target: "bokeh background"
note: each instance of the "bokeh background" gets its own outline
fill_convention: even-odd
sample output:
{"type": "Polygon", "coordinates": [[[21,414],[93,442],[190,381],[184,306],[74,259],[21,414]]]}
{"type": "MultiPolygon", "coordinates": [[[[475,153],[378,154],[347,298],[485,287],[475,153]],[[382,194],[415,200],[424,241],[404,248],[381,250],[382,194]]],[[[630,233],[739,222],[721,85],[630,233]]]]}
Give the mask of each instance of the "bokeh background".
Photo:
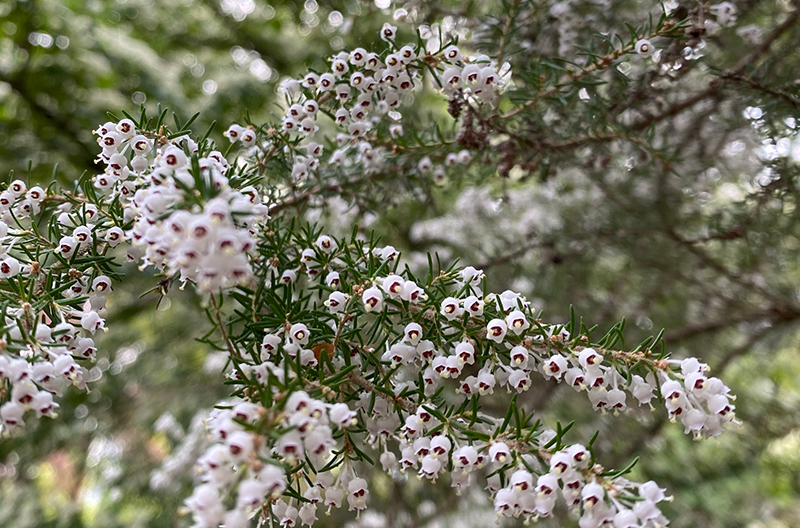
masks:
{"type": "MultiPolygon", "coordinates": [[[[567,387],[542,383],[527,395],[525,405],[538,411],[546,424],[575,418],[571,441],[585,441],[599,429],[598,458],[606,466],[621,467],[640,454],[634,478],[658,480],[676,498],[666,509],[675,526],[772,528],[800,526],[800,270],[797,203],[800,150],[795,119],[800,119],[800,22],[779,34],[740,80],[728,79],[693,106],[666,115],[645,139],[654,149],[633,149],[625,142],[597,142],[519,162],[502,172],[489,154],[423,201],[409,196],[393,208],[343,216],[333,210],[298,212],[344,233],[354,220],[366,223],[413,261],[429,250],[485,269],[492,290],[517,289],[531,299],[549,321],[566,321],[571,304],[586,321],[606,329],[626,317],[625,342],[633,345],[662,328],[673,356],[698,355],[733,388],[742,425],[716,440],[694,442],[660,413],[633,411],[621,417],[601,417],[567,387]]],[[[324,59],[341,49],[374,46],[378,29],[401,9],[414,24],[437,23],[494,56],[509,7],[521,13],[503,51],[525,89],[542,57],[573,57],[590,47],[594,33],[626,34],[625,21],[637,26],[662,10],[659,3],[615,1],[430,1],[98,0],[2,0],[0,10],[0,174],[68,185],[85,171],[94,172],[97,148],[91,130],[108,119],[105,113],[162,105],[184,117],[200,112],[195,128],[202,132],[216,120],[215,139],[232,122],[277,120],[277,86],[282,78],[325,67],[324,59]]],[[[114,293],[92,393],[66,397],[59,420],[42,420],[18,437],[0,439],[0,527],[188,527],[179,510],[191,487],[192,463],[202,443],[202,413],[225,395],[218,354],[194,340],[209,329],[191,293],[175,291],[157,307],[156,297],[139,295],[157,280],[131,268],[132,279],[114,293]]],[[[627,78],[613,106],[600,90],[567,95],[563,107],[532,121],[564,140],[584,134],[581,123],[614,119],[633,109],[646,116],[651,103],[669,112],[670,102],[706,92],[709,81],[748,56],[797,5],[796,1],[736,1],[737,23],[728,28],[712,28],[688,54],[680,72],[626,61],[614,71],[627,78]]],[[[485,526],[493,522],[489,503],[464,503],[448,488],[376,475],[370,513],[359,522],[364,526],[485,526]]],[[[406,126],[453,125],[440,98],[418,98],[406,126]]],[[[673,2],[666,8],[678,20],[709,3],[673,2]]],[[[564,513],[546,526],[576,526],[564,513]]],[[[412,24],[400,28],[410,38],[412,24]]]]}

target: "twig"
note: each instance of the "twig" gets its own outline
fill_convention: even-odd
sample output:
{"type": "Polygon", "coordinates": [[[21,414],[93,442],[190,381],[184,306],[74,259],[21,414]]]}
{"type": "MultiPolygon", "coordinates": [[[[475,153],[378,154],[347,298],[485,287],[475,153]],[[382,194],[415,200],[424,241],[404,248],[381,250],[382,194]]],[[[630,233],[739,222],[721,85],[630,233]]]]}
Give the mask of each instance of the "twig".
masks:
{"type": "Polygon", "coordinates": [[[216,322],[222,337],[226,344],[229,354],[234,358],[241,361],[242,359],[236,350],[229,338],[223,322],[221,318],[220,310],[217,303],[215,295],[211,294],[211,302],[216,322]]]}
{"type": "Polygon", "coordinates": [[[376,386],[368,380],[355,372],[351,372],[348,377],[351,381],[363,389],[374,394],[390,403],[393,403],[410,413],[416,413],[417,409],[417,405],[409,399],[398,396],[392,396],[376,389],[376,386]]]}
{"type": "Polygon", "coordinates": [[[520,0],[514,0],[508,14],[508,17],[504,26],[499,44],[497,58],[496,60],[499,68],[502,65],[506,47],[511,27],[516,16],[516,12],[520,4],[520,0]]]}
{"type": "MultiPolygon", "coordinates": [[[[600,60],[577,72],[570,73],[568,78],[554,85],[534,98],[529,100],[520,106],[499,116],[502,119],[507,119],[516,115],[528,108],[534,105],[541,100],[559,93],[563,85],[577,81],[597,71],[601,71],[611,66],[616,59],[623,55],[632,51],[635,47],[635,42],[622,48],[617,49],[601,58],[600,60]]],[[[674,29],[674,23],[668,22],[658,31],[644,38],[654,38],[674,29]]]]}

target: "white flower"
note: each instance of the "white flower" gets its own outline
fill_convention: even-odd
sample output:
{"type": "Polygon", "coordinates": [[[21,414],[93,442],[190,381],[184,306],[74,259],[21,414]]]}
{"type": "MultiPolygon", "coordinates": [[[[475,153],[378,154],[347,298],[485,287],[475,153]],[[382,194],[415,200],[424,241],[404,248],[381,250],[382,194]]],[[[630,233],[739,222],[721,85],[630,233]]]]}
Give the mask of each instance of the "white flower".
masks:
{"type": "Polygon", "coordinates": [[[344,428],[345,427],[356,425],[357,422],[356,417],[356,413],[349,408],[346,403],[338,403],[331,406],[329,412],[330,418],[332,422],[344,428]]]}
{"type": "Polygon", "coordinates": [[[21,268],[19,262],[15,257],[8,256],[0,262],[0,278],[7,279],[15,276],[19,273],[21,268]]]}
{"type": "Polygon", "coordinates": [[[92,283],[92,290],[97,293],[103,294],[107,292],[111,287],[111,281],[106,275],[101,275],[96,277],[92,283]]]}
{"type": "Polygon", "coordinates": [[[518,496],[512,489],[504,488],[498,491],[494,499],[494,507],[497,514],[509,516],[513,515],[519,500],[518,496]]]}
{"type": "Polygon", "coordinates": [[[423,340],[418,343],[416,349],[417,355],[424,361],[431,361],[436,353],[435,347],[432,341],[428,340],[423,340]]]}
{"type": "Polygon", "coordinates": [[[307,88],[311,88],[316,87],[318,83],[320,78],[316,73],[310,72],[303,78],[302,85],[307,88]]]}
{"type": "Polygon", "coordinates": [[[261,348],[261,355],[262,361],[274,356],[278,349],[280,345],[281,340],[279,336],[272,334],[268,334],[263,337],[261,348]]]}
{"type": "Polygon", "coordinates": [[[362,295],[362,299],[364,303],[366,311],[371,312],[383,310],[383,295],[377,287],[373,286],[365,290],[362,295]]]}
{"type": "Polygon", "coordinates": [[[316,244],[323,252],[327,253],[331,253],[335,249],[333,239],[327,235],[322,235],[317,239],[316,244]]]}
{"type": "Polygon", "coordinates": [[[654,395],[655,385],[647,381],[639,375],[632,375],[631,384],[629,389],[633,395],[639,402],[641,404],[649,404],[654,395]]]}
{"type": "Polygon", "coordinates": [[[66,258],[70,258],[75,250],[78,246],[78,242],[74,237],[70,236],[66,236],[61,238],[58,245],[56,249],[57,252],[61,253],[62,256],[66,258]]]}
{"type": "Polygon", "coordinates": [[[408,280],[410,281],[405,281],[400,297],[404,300],[414,303],[426,300],[427,296],[422,288],[418,286],[415,282],[408,280]]]}
{"type": "Polygon", "coordinates": [[[442,468],[442,462],[437,458],[430,455],[423,457],[420,467],[419,473],[420,475],[430,479],[435,480],[442,468]]]}
{"type": "Polygon", "coordinates": [[[566,358],[559,354],[555,354],[545,361],[543,366],[544,374],[548,377],[554,377],[557,379],[561,379],[568,367],[566,358]]]}
{"type": "Polygon", "coordinates": [[[453,66],[448,68],[443,72],[442,77],[442,81],[446,91],[451,92],[455,90],[461,86],[462,80],[462,68],[457,66],[453,66]]]}
{"type": "Polygon", "coordinates": [[[301,345],[306,345],[309,340],[310,333],[306,325],[302,323],[297,323],[293,325],[292,324],[289,334],[290,339],[296,344],[301,345]]]}
{"type": "Polygon", "coordinates": [[[528,351],[525,347],[521,346],[516,346],[511,349],[510,354],[510,358],[513,365],[519,368],[526,368],[529,356],[528,351]]]}
{"type": "Polygon", "coordinates": [[[613,389],[608,391],[607,398],[608,403],[607,404],[608,408],[612,409],[615,415],[625,410],[626,408],[626,393],[619,389],[613,389]]]}
{"type": "Polygon", "coordinates": [[[297,280],[297,274],[296,270],[286,270],[281,274],[280,282],[287,284],[291,284],[297,280]]]}
{"type": "Polygon", "coordinates": [[[313,504],[305,503],[299,510],[298,517],[303,524],[307,526],[311,526],[317,521],[316,512],[316,506],[313,504]]]}
{"type": "Polygon", "coordinates": [[[572,470],[573,466],[573,459],[567,451],[563,450],[554,454],[551,458],[550,463],[551,473],[562,477],[572,470]]]}
{"type": "Polygon", "coordinates": [[[642,56],[647,56],[653,53],[655,48],[649,40],[645,39],[639,39],[635,45],[635,49],[638,54],[642,56]]]}
{"type": "Polygon", "coordinates": [[[478,317],[483,315],[484,305],[483,300],[473,295],[471,295],[462,300],[462,304],[464,308],[471,316],[478,317]]]}
{"type": "Polygon", "coordinates": [[[605,495],[605,490],[602,485],[598,484],[595,482],[590,482],[584,486],[581,492],[581,499],[585,509],[590,509],[600,502],[602,502],[605,495]]]}
{"type": "Polygon", "coordinates": [[[468,342],[461,342],[456,345],[455,350],[455,355],[461,363],[470,364],[468,365],[474,364],[474,360],[475,352],[474,348],[472,344],[468,342]]]}
{"type": "Polygon", "coordinates": [[[503,442],[497,442],[492,444],[489,450],[489,459],[499,464],[503,464],[507,461],[510,456],[510,450],[507,445],[503,442]]]}
{"type": "Polygon", "coordinates": [[[480,395],[489,394],[493,394],[493,389],[496,383],[496,378],[491,372],[482,370],[479,374],[477,378],[476,386],[478,391],[480,395]]]}
{"type": "Polygon", "coordinates": [[[506,322],[504,320],[495,318],[489,321],[487,325],[487,338],[498,343],[501,343],[505,337],[508,329],[506,322]]]}
{"type": "Polygon", "coordinates": [[[404,340],[414,346],[418,344],[421,338],[422,334],[422,327],[417,323],[412,322],[407,325],[404,330],[404,340]]]}
{"type": "Polygon", "coordinates": [[[506,318],[506,322],[508,327],[514,334],[519,335],[523,332],[530,327],[530,323],[528,322],[526,317],[521,311],[517,310],[513,310],[506,318]]]}
{"type": "Polygon", "coordinates": [[[359,47],[351,51],[349,55],[349,60],[353,65],[358,66],[362,66],[365,62],[369,53],[363,48],[359,47]]]}
{"type": "Polygon", "coordinates": [[[94,334],[98,330],[104,328],[104,320],[98,315],[96,311],[89,311],[84,314],[81,318],[81,326],[86,330],[94,334]]]}
{"type": "Polygon", "coordinates": [[[245,431],[235,431],[227,437],[226,440],[228,451],[234,460],[239,461],[246,460],[252,452],[254,447],[252,435],[245,431]]]}
{"type": "Polygon", "coordinates": [[[382,282],[381,286],[384,292],[385,292],[392,298],[398,298],[402,292],[405,281],[401,276],[397,275],[388,275],[382,282]]]}
{"type": "Polygon", "coordinates": [[[449,62],[453,63],[457,61],[461,60],[462,56],[460,51],[458,47],[454,45],[450,45],[442,51],[443,55],[449,62]]]}
{"type": "Polygon", "coordinates": [[[349,297],[345,294],[337,291],[338,292],[332,292],[324,303],[329,309],[333,313],[339,313],[343,311],[346,305],[349,297]]]}
{"type": "Polygon", "coordinates": [[[325,491],[325,499],[324,504],[328,506],[337,508],[341,507],[342,501],[344,498],[344,490],[337,488],[327,488],[325,491]]]}
{"type": "Polygon", "coordinates": [[[330,271],[326,277],[326,283],[329,287],[334,288],[338,288],[340,283],[340,277],[339,273],[335,271],[330,271]]]}
{"type": "Polygon", "coordinates": [[[584,348],[579,354],[579,362],[584,369],[588,369],[596,366],[602,363],[603,359],[603,356],[593,348],[584,348]]]}
{"type": "Polygon", "coordinates": [[[455,467],[466,471],[471,471],[477,463],[478,459],[478,453],[476,447],[469,445],[465,445],[454,451],[452,457],[453,463],[455,467]]]}
{"type": "Polygon", "coordinates": [[[384,451],[380,457],[380,462],[383,470],[387,472],[391,472],[396,469],[397,465],[397,457],[393,452],[389,451],[384,451]]]}
{"type": "Polygon", "coordinates": [[[362,510],[366,508],[366,500],[368,496],[367,482],[362,478],[355,478],[348,483],[349,496],[348,496],[349,511],[356,510],[362,510]]]}
{"type": "Polygon", "coordinates": [[[390,42],[394,41],[395,37],[396,37],[397,27],[392,25],[388,23],[385,23],[382,28],[380,34],[381,39],[385,41],[390,42]]]}
{"type": "Polygon", "coordinates": [[[116,124],[115,128],[118,133],[122,136],[126,138],[132,136],[135,132],[135,126],[132,120],[126,118],[121,120],[116,124]]]}
{"type": "Polygon", "coordinates": [[[433,164],[431,160],[428,156],[424,156],[418,163],[418,168],[421,173],[426,174],[430,172],[433,166],[433,164]]]}
{"type": "Polygon", "coordinates": [[[572,459],[575,466],[579,468],[585,468],[589,466],[590,456],[588,452],[584,446],[580,444],[573,444],[567,448],[567,452],[572,459]]]}
{"type": "MultiPolygon", "coordinates": [[[[152,142],[146,137],[142,135],[137,135],[130,140],[130,144],[133,151],[138,155],[144,156],[152,150],[152,142]]],[[[238,141],[238,133],[236,139],[238,141]]],[[[236,140],[231,139],[232,142],[236,140]]],[[[237,124],[232,126],[238,126],[237,124]]]]}
{"type": "Polygon", "coordinates": [[[530,378],[527,372],[523,370],[519,369],[520,370],[514,370],[508,377],[508,385],[519,393],[526,391],[530,388],[530,378]]]}
{"type": "Polygon", "coordinates": [[[241,139],[240,139],[242,143],[245,147],[249,147],[255,144],[256,139],[256,135],[254,130],[249,128],[244,130],[241,134],[241,139]]]}
{"type": "Polygon", "coordinates": [[[24,427],[25,424],[23,418],[26,409],[20,404],[14,401],[8,401],[1,406],[0,407],[0,419],[5,427],[15,428],[16,427],[24,427]]]}
{"type": "Polygon", "coordinates": [[[390,361],[395,365],[404,364],[413,361],[414,357],[416,354],[416,348],[402,343],[394,343],[383,355],[381,360],[390,361]]]}
{"type": "Polygon", "coordinates": [[[453,320],[461,316],[463,312],[463,308],[461,307],[458,299],[454,297],[447,297],[442,301],[441,305],[440,312],[445,318],[449,320],[453,320]]]}
{"type": "Polygon", "coordinates": [[[539,476],[537,480],[537,484],[535,489],[537,496],[541,498],[543,497],[552,496],[559,486],[558,483],[558,477],[550,473],[546,473],[539,476]]]}

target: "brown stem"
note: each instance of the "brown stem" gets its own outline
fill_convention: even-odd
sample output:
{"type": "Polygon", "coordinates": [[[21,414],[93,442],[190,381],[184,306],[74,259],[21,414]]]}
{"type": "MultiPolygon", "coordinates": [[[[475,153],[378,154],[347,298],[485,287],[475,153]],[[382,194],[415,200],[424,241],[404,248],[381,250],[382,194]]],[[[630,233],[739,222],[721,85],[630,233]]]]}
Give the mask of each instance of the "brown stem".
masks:
{"type": "Polygon", "coordinates": [[[417,409],[417,405],[409,399],[398,396],[392,396],[376,389],[375,385],[365,378],[355,372],[351,372],[348,377],[351,381],[363,389],[374,394],[379,397],[391,403],[395,404],[410,413],[416,413],[417,409]]]}
{"type": "Polygon", "coordinates": [[[214,317],[223,339],[226,344],[227,350],[232,357],[238,360],[242,359],[236,350],[229,338],[224,324],[222,320],[220,310],[215,295],[211,294],[211,302],[213,309],[214,317]]]}

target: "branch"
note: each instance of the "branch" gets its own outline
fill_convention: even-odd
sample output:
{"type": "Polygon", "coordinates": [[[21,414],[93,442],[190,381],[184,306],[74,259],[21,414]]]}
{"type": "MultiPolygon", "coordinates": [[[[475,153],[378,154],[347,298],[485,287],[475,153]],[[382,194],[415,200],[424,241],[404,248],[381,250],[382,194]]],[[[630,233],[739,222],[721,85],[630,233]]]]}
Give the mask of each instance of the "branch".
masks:
{"type": "Polygon", "coordinates": [[[348,376],[348,379],[363,389],[389,402],[397,405],[408,412],[414,414],[417,410],[417,405],[409,399],[398,396],[392,396],[382,391],[378,390],[374,384],[355,372],[351,372],[348,376]]]}
{"type": "Polygon", "coordinates": [[[663,338],[667,342],[675,342],[694,337],[701,334],[719,331],[741,323],[751,323],[763,321],[774,323],[783,323],[800,319],[800,312],[787,307],[773,307],[768,309],[749,313],[736,317],[729,317],[719,320],[710,321],[687,326],[681,329],[666,333],[663,338]]]}
{"type": "Polygon", "coordinates": [[[645,130],[651,125],[678,114],[711,96],[716,95],[722,86],[722,80],[729,79],[735,80],[748,66],[752,65],[763,55],[768,51],[772,44],[776,40],[786,31],[796,26],[800,15],[800,9],[795,9],[784,22],[779,25],[765,38],[763,42],[735,64],[732,69],[726,71],[721,77],[713,79],[709,84],[708,88],[674,105],[661,114],[647,118],[633,125],[631,130],[638,131],[645,130]]]}
{"type": "Polygon", "coordinates": [[[499,68],[502,65],[506,47],[513,22],[517,14],[517,10],[521,0],[514,0],[514,1],[509,11],[507,20],[502,31],[501,38],[499,44],[497,58],[496,60],[499,68]]]}
{"type": "MultiPolygon", "coordinates": [[[[507,119],[516,115],[535,104],[542,99],[552,96],[560,92],[564,85],[573,83],[595,72],[604,70],[611,66],[615,60],[621,56],[634,50],[635,42],[619,49],[616,49],[603,57],[598,61],[576,72],[571,72],[567,78],[549,88],[543,92],[537,97],[529,100],[520,106],[499,116],[500,119],[507,119]]],[[[674,22],[669,21],[659,30],[654,33],[643,38],[651,39],[662,35],[674,29],[675,25],[674,22]]]]}

